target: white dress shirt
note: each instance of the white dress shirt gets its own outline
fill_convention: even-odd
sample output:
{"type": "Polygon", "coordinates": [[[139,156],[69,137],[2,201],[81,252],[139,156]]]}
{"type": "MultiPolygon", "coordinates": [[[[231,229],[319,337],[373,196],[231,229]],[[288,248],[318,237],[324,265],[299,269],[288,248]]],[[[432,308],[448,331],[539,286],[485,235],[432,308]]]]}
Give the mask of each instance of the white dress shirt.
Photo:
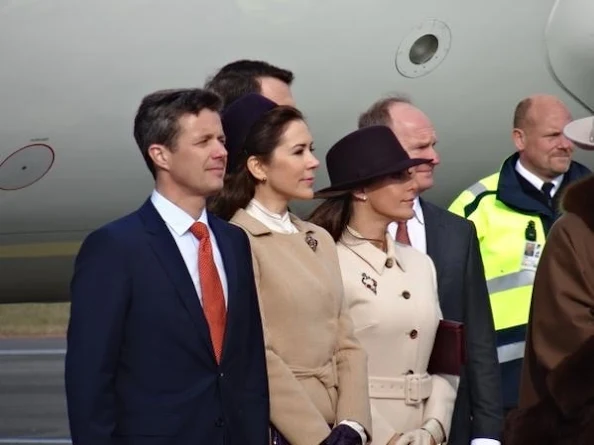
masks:
{"type": "MultiPolygon", "coordinates": [[[[416,249],[426,254],[426,236],[424,216],[419,197],[417,197],[414,202],[413,209],[415,213],[414,217],[407,221],[407,227],[411,244],[416,249]]],[[[499,441],[493,439],[483,438],[476,438],[471,440],[471,445],[500,445],[499,441]]],[[[397,228],[397,223],[392,221],[389,225],[387,230],[392,238],[395,239],[397,228]]],[[[538,188],[542,187],[543,180],[538,188]]]]}
{"type": "Polygon", "coordinates": [[[202,300],[198,267],[198,257],[199,241],[189,230],[193,223],[198,221],[205,224],[209,231],[214,260],[222,285],[226,306],[228,299],[228,290],[227,279],[222,258],[218,246],[216,239],[209,225],[206,211],[202,211],[199,219],[195,221],[192,217],[179,207],[154,190],[151,196],[151,201],[154,206],[166,224],[179,249],[195,287],[201,304],[202,300]]]}
{"type": "MultiPolygon", "coordinates": [[[[518,160],[515,165],[515,170],[525,179],[529,182],[535,187],[539,190],[541,190],[544,183],[544,181],[534,174],[525,168],[522,164],[518,158],[518,160]]],[[[563,180],[564,175],[562,174],[555,178],[550,181],[553,185],[550,193],[551,199],[559,189],[563,180]]]]}
{"type": "MultiPolygon", "coordinates": [[[[254,198],[253,198],[245,209],[248,214],[259,221],[272,231],[285,234],[293,234],[299,232],[296,226],[291,222],[289,212],[287,211],[282,215],[270,211],[262,204],[254,198]]],[[[367,436],[363,427],[357,422],[346,420],[344,420],[339,423],[347,425],[356,431],[360,436],[363,444],[367,444],[367,436]]]]}

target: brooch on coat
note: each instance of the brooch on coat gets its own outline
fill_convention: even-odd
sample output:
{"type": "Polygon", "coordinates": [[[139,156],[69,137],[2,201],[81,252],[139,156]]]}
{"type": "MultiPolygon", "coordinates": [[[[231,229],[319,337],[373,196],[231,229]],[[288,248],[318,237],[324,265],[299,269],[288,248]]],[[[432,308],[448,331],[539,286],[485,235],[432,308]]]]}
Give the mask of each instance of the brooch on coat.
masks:
{"type": "Polygon", "coordinates": [[[377,281],[365,273],[362,273],[362,277],[361,281],[364,286],[370,290],[376,295],[377,295],[377,281]]]}
{"type": "Polygon", "coordinates": [[[309,247],[315,252],[317,248],[318,242],[312,235],[313,231],[307,231],[306,233],[305,240],[309,247]]]}

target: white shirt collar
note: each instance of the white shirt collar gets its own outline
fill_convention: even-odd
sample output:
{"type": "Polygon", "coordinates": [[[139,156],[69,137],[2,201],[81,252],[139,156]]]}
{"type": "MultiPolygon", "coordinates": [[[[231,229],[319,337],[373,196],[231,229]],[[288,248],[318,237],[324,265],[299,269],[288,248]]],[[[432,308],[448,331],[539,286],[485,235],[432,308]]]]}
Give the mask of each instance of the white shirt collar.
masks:
{"type": "Polygon", "coordinates": [[[298,230],[292,222],[288,211],[281,215],[270,211],[261,203],[254,198],[253,198],[246,207],[245,211],[251,216],[259,221],[271,230],[277,232],[290,234],[293,233],[298,233],[298,230]]]}
{"type": "MultiPolygon", "coordinates": [[[[524,167],[520,160],[518,159],[515,165],[515,170],[536,188],[541,191],[544,181],[524,167]]],[[[563,180],[564,175],[562,174],[555,178],[550,181],[553,185],[551,192],[552,197],[558,191],[561,184],[563,180]]]]}
{"type": "Polygon", "coordinates": [[[210,229],[207,216],[207,212],[203,210],[200,216],[196,221],[187,213],[179,207],[155,190],[153,190],[151,197],[151,201],[160,215],[166,223],[178,236],[182,236],[189,230],[193,223],[197,221],[203,223],[210,229]]]}

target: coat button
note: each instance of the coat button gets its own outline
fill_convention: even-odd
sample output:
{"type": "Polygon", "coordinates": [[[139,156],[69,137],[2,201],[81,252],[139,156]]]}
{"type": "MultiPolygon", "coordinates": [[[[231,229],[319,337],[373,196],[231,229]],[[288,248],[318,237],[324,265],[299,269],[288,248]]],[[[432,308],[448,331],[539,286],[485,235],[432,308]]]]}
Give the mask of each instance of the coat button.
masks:
{"type": "Polygon", "coordinates": [[[385,267],[390,268],[394,267],[393,266],[393,260],[392,258],[388,258],[385,263],[385,267]]]}
{"type": "Polygon", "coordinates": [[[223,427],[224,425],[224,420],[222,418],[218,418],[215,423],[216,426],[219,427],[223,427]]]}
{"type": "Polygon", "coordinates": [[[415,329],[413,329],[410,333],[410,338],[412,339],[416,339],[418,335],[418,331],[415,329]]]}
{"type": "Polygon", "coordinates": [[[402,297],[405,299],[409,299],[411,295],[410,296],[410,292],[405,290],[405,291],[402,292],[402,297]]]}

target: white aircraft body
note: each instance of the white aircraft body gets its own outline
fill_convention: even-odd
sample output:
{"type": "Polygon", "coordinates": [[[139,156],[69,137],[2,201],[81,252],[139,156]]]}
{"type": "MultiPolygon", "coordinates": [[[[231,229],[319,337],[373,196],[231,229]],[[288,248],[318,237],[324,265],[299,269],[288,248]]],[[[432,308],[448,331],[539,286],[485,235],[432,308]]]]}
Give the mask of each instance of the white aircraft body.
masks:
{"type": "MultiPolygon", "coordinates": [[[[594,9],[593,0],[422,0],[414,1],[393,0],[1,0],[0,13],[0,302],[67,301],[73,261],[81,242],[90,231],[139,207],[152,190],[152,179],[132,138],[133,117],[142,97],[158,89],[202,86],[206,78],[227,62],[243,58],[262,59],[295,72],[293,91],[299,108],[306,114],[322,161],[316,188],[328,183],[323,161],[326,150],[338,139],[355,128],[358,114],[386,93],[406,93],[434,122],[440,141],[438,147],[443,160],[436,173],[436,186],[426,197],[445,206],[463,189],[500,167],[501,161],[515,150],[511,140],[512,113],[518,100],[535,93],[554,93],[567,103],[575,118],[589,116],[594,108],[594,9]]],[[[312,203],[297,203],[292,207],[302,214],[311,209],[312,203]]],[[[592,157],[576,151],[576,159],[592,167],[592,157]]]]}

